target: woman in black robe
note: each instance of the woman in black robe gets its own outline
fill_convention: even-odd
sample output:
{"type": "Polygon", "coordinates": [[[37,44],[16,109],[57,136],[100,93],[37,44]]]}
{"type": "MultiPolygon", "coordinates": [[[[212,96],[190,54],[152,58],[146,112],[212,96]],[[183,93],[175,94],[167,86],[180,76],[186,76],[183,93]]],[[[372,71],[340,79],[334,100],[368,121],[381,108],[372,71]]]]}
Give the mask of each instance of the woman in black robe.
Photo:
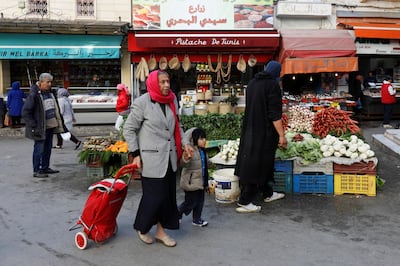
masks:
{"type": "Polygon", "coordinates": [[[267,65],[264,71],[257,74],[249,83],[246,92],[246,107],[243,122],[237,162],[235,169],[235,175],[240,177],[241,193],[236,212],[259,212],[262,208],[253,203],[259,191],[263,194],[264,201],[268,202],[285,197],[282,193],[273,192],[275,152],[278,146],[286,147],[287,141],[285,137],[281,119],[282,117],[282,99],[279,81],[281,66],[277,61],[270,61],[267,65]]]}

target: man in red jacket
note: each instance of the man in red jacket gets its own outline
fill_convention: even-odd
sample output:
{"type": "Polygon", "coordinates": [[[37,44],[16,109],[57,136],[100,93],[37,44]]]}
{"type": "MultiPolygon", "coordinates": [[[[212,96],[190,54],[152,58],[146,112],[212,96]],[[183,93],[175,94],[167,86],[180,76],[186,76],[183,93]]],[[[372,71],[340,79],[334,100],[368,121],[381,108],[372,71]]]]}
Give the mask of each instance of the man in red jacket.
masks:
{"type": "Polygon", "coordinates": [[[393,87],[391,83],[392,79],[390,76],[388,76],[384,78],[381,89],[381,101],[384,107],[384,116],[383,127],[386,128],[393,128],[390,124],[390,122],[394,105],[396,102],[396,91],[393,87]]]}

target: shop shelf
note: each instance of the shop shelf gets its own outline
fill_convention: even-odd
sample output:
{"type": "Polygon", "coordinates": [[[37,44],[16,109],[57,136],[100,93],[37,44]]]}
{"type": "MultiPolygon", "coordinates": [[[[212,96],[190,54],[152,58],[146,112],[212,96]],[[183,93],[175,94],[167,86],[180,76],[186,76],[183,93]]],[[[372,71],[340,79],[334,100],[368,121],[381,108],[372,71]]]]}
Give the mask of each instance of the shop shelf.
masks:
{"type": "Polygon", "coordinates": [[[293,193],[314,193],[329,194],[333,194],[333,175],[327,175],[321,172],[305,172],[301,174],[293,174],[293,193]]]}
{"type": "Polygon", "coordinates": [[[293,161],[291,160],[275,160],[274,167],[276,172],[281,172],[292,173],[293,171],[293,161]]]}
{"type": "Polygon", "coordinates": [[[333,162],[318,162],[306,165],[303,165],[299,163],[299,162],[295,160],[293,163],[293,174],[301,174],[307,172],[321,172],[327,175],[332,175],[333,173],[333,162]]]}
{"type": "Polygon", "coordinates": [[[335,162],[333,165],[333,170],[334,174],[361,174],[376,175],[377,171],[376,166],[372,161],[367,162],[369,163],[364,162],[360,162],[354,163],[350,165],[336,164],[335,162]]]}
{"type": "Polygon", "coordinates": [[[363,174],[365,175],[357,174],[334,174],[334,195],[351,194],[364,194],[368,196],[376,196],[376,175],[371,175],[363,174]]]}
{"type": "Polygon", "coordinates": [[[274,175],[275,183],[273,187],[274,189],[274,191],[290,193],[294,192],[293,191],[293,176],[291,172],[274,172],[274,175]]]}

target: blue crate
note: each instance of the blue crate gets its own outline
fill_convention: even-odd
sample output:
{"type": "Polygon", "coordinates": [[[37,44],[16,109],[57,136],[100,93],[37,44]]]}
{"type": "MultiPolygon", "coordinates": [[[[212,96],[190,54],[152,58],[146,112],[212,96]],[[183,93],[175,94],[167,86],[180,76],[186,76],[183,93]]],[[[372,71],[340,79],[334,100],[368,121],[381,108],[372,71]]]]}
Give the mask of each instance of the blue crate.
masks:
{"type": "Polygon", "coordinates": [[[293,176],[291,172],[290,173],[286,172],[274,172],[274,175],[275,183],[273,187],[274,191],[290,193],[294,192],[293,191],[293,176]]]}
{"type": "Polygon", "coordinates": [[[293,174],[293,193],[308,193],[329,194],[333,194],[334,189],[333,180],[334,180],[333,175],[327,175],[320,172],[307,172],[300,174],[293,174]]]}
{"type": "Polygon", "coordinates": [[[282,172],[291,173],[292,175],[293,169],[293,161],[291,160],[275,160],[274,166],[275,170],[275,172],[282,172]]]}

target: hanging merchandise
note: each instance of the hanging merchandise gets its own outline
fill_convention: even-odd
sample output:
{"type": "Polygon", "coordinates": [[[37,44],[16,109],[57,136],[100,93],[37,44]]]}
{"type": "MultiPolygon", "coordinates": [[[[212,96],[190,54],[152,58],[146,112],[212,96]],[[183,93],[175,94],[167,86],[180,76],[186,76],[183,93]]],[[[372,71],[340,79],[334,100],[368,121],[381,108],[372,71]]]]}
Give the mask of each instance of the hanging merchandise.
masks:
{"type": "Polygon", "coordinates": [[[144,57],[142,57],[137,67],[135,74],[135,78],[141,81],[142,82],[144,82],[146,78],[149,74],[149,69],[146,61],[144,57]]]}
{"type": "Polygon", "coordinates": [[[168,64],[169,68],[173,70],[178,70],[180,67],[181,66],[180,63],[179,59],[177,55],[174,55],[170,60],[168,64]]]}
{"type": "Polygon", "coordinates": [[[254,55],[250,55],[248,61],[249,68],[250,67],[254,67],[256,65],[257,61],[256,57],[254,55]]]}
{"type": "Polygon", "coordinates": [[[210,71],[213,72],[217,73],[220,69],[222,64],[222,58],[221,54],[218,54],[218,62],[216,68],[214,68],[212,64],[211,57],[212,56],[208,55],[208,66],[210,71]]]}
{"type": "Polygon", "coordinates": [[[189,55],[186,54],[184,57],[182,64],[182,69],[183,67],[184,72],[188,72],[190,69],[191,68],[191,64],[190,60],[189,55]]]}
{"type": "Polygon", "coordinates": [[[240,55],[237,63],[237,68],[240,72],[245,73],[246,71],[246,63],[243,57],[243,55],[240,55]]]}
{"type": "Polygon", "coordinates": [[[166,57],[161,57],[159,63],[159,69],[162,70],[166,70],[168,66],[168,62],[166,57]]]}
{"type": "Polygon", "coordinates": [[[222,66],[220,70],[222,78],[224,82],[228,82],[230,79],[231,69],[232,59],[232,55],[229,55],[228,62],[226,66],[222,66]],[[224,73],[224,69],[226,69],[226,73],[224,73]]]}
{"type": "Polygon", "coordinates": [[[157,65],[157,62],[155,57],[152,53],[152,55],[150,55],[150,58],[147,63],[148,65],[149,71],[151,71],[155,69],[156,69],[157,65]]]}

